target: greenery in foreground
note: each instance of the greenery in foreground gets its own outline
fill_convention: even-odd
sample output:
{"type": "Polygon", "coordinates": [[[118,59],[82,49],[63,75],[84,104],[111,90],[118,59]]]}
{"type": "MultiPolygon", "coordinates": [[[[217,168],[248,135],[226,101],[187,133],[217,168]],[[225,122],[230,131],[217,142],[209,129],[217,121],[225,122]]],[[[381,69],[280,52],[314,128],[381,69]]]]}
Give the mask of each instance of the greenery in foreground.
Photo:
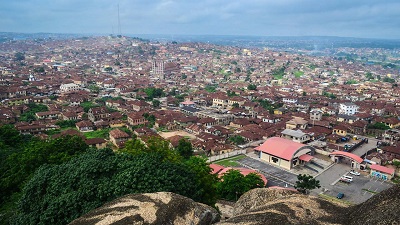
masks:
{"type": "Polygon", "coordinates": [[[42,141],[31,136],[22,135],[11,126],[2,126],[0,130],[0,155],[2,162],[0,166],[2,173],[0,177],[0,224],[66,224],[86,213],[118,197],[132,193],[148,193],[162,191],[168,191],[183,195],[197,201],[213,206],[218,198],[237,200],[242,194],[252,188],[264,186],[260,177],[254,173],[244,176],[237,171],[230,171],[220,178],[212,173],[206,158],[192,156],[193,151],[189,141],[182,140],[176,149],[171,149],[169,142],[155,138],[151,138],[146,141],[146,145],[136,139],[128,141],[125,148],[116,153],[109,149],[98,150],[89,148],[79,136],[69,136],[42,141]]]}

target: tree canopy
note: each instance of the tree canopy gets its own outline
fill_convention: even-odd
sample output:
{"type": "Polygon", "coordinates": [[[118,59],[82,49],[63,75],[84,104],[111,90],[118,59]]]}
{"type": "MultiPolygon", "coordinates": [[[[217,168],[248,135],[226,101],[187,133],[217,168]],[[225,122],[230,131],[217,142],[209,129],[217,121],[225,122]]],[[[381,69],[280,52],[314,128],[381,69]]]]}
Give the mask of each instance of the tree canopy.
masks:
{"type": "Polygon", "coordinates": [[[184,139],[180,139],[178,145],[175,149],[182,157],[186,159],[190,158],[193,154],[193,148],[191,143],[190,142],[183,138],[184,139]]]}
{"type": "Polygon", "coordinates": [[[298,178],[294,187],[300,192],[306,194],[311,190],[321,187],[319,183],[319,180],[317,180],[310,175],[304,174],[300,174],[296,177],[298,178]]]}
{"type": "Polygon", "coordinates": [[[221,177],[221,182],[217,183],[217,192],[220,197],[224,199],[232,201],[236,201],[241,195],[250,190],[254,188],[260,188],[265,186],[264,182],[259,175],[255,173],[251,173],[246,176],[242,175],[239,170],[231,169],[221,177]]]}
{"type": "Polygon", "coordinates": [[[41,167],[27,184],[23,191],[22,197],[19,203],[20,213],[15,221],[20,224],[66,224],[83,214],[117,197],[130,193],[144,193],[166,191],[177,193],[203,203],[205,195],[213,194],[203,183],[209,175],[196,174],[196,171],[207,171],[207,164],[201,161],[192,161],[187,164],[165,160],[159,155],[154,153],[142,154],[134,156],[127,154],[118,154],[108,149],[90,151],[61,165],[50,165],[41,167]]]}

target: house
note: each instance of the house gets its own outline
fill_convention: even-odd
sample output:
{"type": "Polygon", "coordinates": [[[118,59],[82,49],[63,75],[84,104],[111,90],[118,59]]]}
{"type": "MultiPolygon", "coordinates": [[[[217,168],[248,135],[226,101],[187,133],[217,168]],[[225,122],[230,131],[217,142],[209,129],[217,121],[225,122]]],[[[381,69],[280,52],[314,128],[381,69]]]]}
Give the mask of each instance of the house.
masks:
{"type": "Polygon", "coordinates": [[[62,93],[75,92],[80,90],[81,89],[79,85],[73,83],[70,83],[66,84],[62,84],[60,87],[60,92],[62,93]]]}
{"type": "Polygon", "coordinates": [[[94,130],[94,126],[92,122],[92,121],[85,120],[83,121],[82,121],[75,123],[76,128],[80,131],[83,132],[89,132],[94,130]]]}
{"type": "Polygon", "coordinates": [[[104,119],[108,119],[109,115],[110,115],[108,109],[106,107],[102,106],[103,107],[98,107],[90,108],[88,112],[88,118],[93,122],[104,119]]]}
{"type": "Polygon", "coordinates": [[[85,142],[89,147],[98,148],[96,149],[101,149],[106,148],[107,142],[105,139],[101,138],[89,138],[91,139],[86,139],[85,142]]]}
{"type": "Polygon", "coordinates": [[[274,112],[275,115],[280,115],[284,114],[288,112],[288,109],[281,107],[282,108],[275,109],[274,112]]]}
{"type": "Polygon", "coordinates": [[[317,109],[312,109],[310,112],[310,120],[315,120],[320,121],[322,119],[322,115],[323,115],[322,111],[317,109]]]}
{"type": "Polygon", "coordinates": [[[292,119],[286,122],[286,129],[306,129],[308,125],[308,121],[300,117],[295,117],[295,115],[292,119]]]}
{"type": "Polygon", "coordinates": [[[359,106],[355,105],[354,103],[348,102],[346,103],[341,103],[339,106],[339,114],[352,115],[356,114],[358,112],[359,106]]]}
{"type": "Polygon", "coordinates": [[[50,119],[59,119],[57,118],[61,117],[61,113],[57,111],[47,111],[45,112],[38,112],[35,114],[36,116],[39,120],[50,119]]]}
{"type": "Polygon", "coordinates": [[[126,126],[126,123],[124,121],[117,119],[115,120],[111,120],[109,123],[109,125],[111,128],[122,127],[126,126]]]}
{"type": "Polygon", "coordinates": [[[126,141],[130,138],[129,134],[119,129],[114,129],[109,132],[110,141],[117,147],[120,148],[124,146],[126,141]]]}
{"type": "Polygon", "coordinates": [[[302,132],[304,131],[298,130],[285,129],[285,130],[281,132],[281,137],[286,139],[291,140],[298,143],[304,143],[302,144],[308,143],[311,139],[309,134],[302,132]]]}
{"type": "Polygon", "coordinates": [[[295,166],[309,161],[315,153],[314,147],[295,142],[293,141],[278,137],[273,137],[268,139],[261,145],[254,149],[259,152],[259,158],[264,161],[283,168],[289,170],[295,166]]]}
{"type": "Polygon", "coordinates": [[[342,125],[338,125],[334,127],[333,128],[333,133],[341,136],[346,136],[347,134],[347,127],[346,127],[342,125]]]}
{"type": "Polygon", "coordinates": [[[339,122],[343,122],[350,123],[350,124],[355,122],[359,119],[357,117],[350,115],[342,114],[338,114],[337,117],[337,121],[339,122]]]}
{"type": "Polygon", "coordinates": [[[371,166],[370,164],[370,170],[371,168],[370,175],[373,177],[379,178],[383,180],[390,180],[394,177],[395,169],[391,168],[390,168],[376,164],[372,164],[371,166]]]}

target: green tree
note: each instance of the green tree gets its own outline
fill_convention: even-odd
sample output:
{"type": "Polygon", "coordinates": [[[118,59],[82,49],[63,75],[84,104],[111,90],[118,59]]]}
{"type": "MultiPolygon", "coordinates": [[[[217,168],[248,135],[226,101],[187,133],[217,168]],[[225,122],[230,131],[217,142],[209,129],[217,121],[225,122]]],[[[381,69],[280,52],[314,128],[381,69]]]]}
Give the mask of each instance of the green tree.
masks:
{"type": "Polygon", "coordinates": [[[238,103],[236,102],[237,103],[233,103],[232,106],[234,108],[239,108],[240,107],[238,103]]]}
{"type": "Polygon", "coordinates": [[[17,61],[21,61],[25,60],[25,57],[24,53],[18,52],[14,54],[14,59],[17,61]]]}
{"type": "Polygon", "coordinates": [[[159,100],[153,99],[152,102],[153,107],[158,108],[160,107],[161,102],[159,100]]]}
{"type": "Polygon", "coordinates": [[[319,180],[317,180],[310,175],[304,174],[299,174],[297,177],[298,181],[297,179],[295,186],[294,187],[300,192],[306,194],[311,190],[321,187],[319,183],[319,180]]]}
{"type": "Polygon", "coordinates": [[[373,124],[368,124],[367,128],[372,129],[386,130],[390,129],[390,127],[384,123],[378,122],[377,122],[373,124]]]}
{"type": "Polygon", "coordinates": [[[134,156],[115,153],[111,150],[95,150],[75,158],[68,162],[60,165],[46,166],[41,167],[27,184],[19,204],[20,214],[16,217],[15,224],[66,224],[85,213],[123,195],[133,193],[147,193],[165,191],[177,193],[201,202],[204,191],[199,192],[199,190],[206,190],[196,173],[194,168],[180,162],[176,163],[164,160],[158,154],[145,154],[134,156]]]}
{"type": "Polygon", "coordinates": [[[95,93],[99,93],[100,91],[100,87],[96,86],[98,85],[92,84],[90,86],[89,84],[88,90],[89,88],[90,92],[95,93]]]}
{"type": "Polygon", "coordinates": [[[105,66],[104,71],[108,72],[112,72],[113,71],[112,67],[106,67],[105,66]]]}
{"type": "Polygon", "coordinates": [[[246,177],[237,170],[232,169],[227,172],[221,177],[221,181],[217,185],[217,191],[218,195],[224,199],[232,201],[236,201],[241,195],[250,190],[254,188],[260,187],[264,187],[265,185],[263,181],[260,176],[254,173],[250,173],[246,177]]]}
{"type": "Polygon", "coordinates": [[[233,135],[235,136],[231,136],[229,139],[229,141],[230,141],[235,144],[237,145],[241,145],[245,143],[246,142],[244,138],[242,136],[238,135],[233,135]]]}
{"type": "Polygon", "coordinates": [[[175,149],[184,159],[186,159],[190,158],[193,154],[193,148],[191,142],[187,141],[186,139],[182,138],[181,140],[180,138],[178,145],[175,149]]]}
{"type": "Polygon", "coordinates": [[[56,125],[60,126],[60,128],[62,128],[75,127],[75,123],[78,121],[74,120],[60,120],[62,121],[58,121],[57,120],[56,125]]]}
{"type": "Polygon", "coordinates": [[[182,79],[186,79],[187,77],[187,75],[186,74],[182,74],[181,77],[182,79]]]}
{"type": "Polygon", "coordinates": [[[216,92],[217,85],[207,85],[205,88],[206,91],[212,93],[216,92]]]}
{"type": "Polygon", "coordinates": [[[256,90],[257,88],[258,87],[254,84],[249,84],[247,88],[249,90],[256,90]]]}

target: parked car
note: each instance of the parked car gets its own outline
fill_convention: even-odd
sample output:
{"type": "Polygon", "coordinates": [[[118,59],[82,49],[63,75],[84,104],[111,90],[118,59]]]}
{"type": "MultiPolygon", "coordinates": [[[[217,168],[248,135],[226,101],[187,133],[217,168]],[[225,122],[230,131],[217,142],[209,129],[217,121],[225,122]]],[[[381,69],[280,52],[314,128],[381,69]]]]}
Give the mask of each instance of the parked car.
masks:
{"type": "Polygon", "coordinates": [[[337,196],[338,199],[342,199],[344,197],[344,193],[339,192],[337,196]]]}
{"type": "Polygon", "coordinates": [[[353,181],[347,178],[342,177],[341,176],[340,181],[346,183],[350,183],[353,181]]]}
{"type": "Polygon", "coordinates": [[[351,174],[356,176],[360,176],[360,173],[356,171],[353,171],[353,170],[349,172],[351,174]]]}

